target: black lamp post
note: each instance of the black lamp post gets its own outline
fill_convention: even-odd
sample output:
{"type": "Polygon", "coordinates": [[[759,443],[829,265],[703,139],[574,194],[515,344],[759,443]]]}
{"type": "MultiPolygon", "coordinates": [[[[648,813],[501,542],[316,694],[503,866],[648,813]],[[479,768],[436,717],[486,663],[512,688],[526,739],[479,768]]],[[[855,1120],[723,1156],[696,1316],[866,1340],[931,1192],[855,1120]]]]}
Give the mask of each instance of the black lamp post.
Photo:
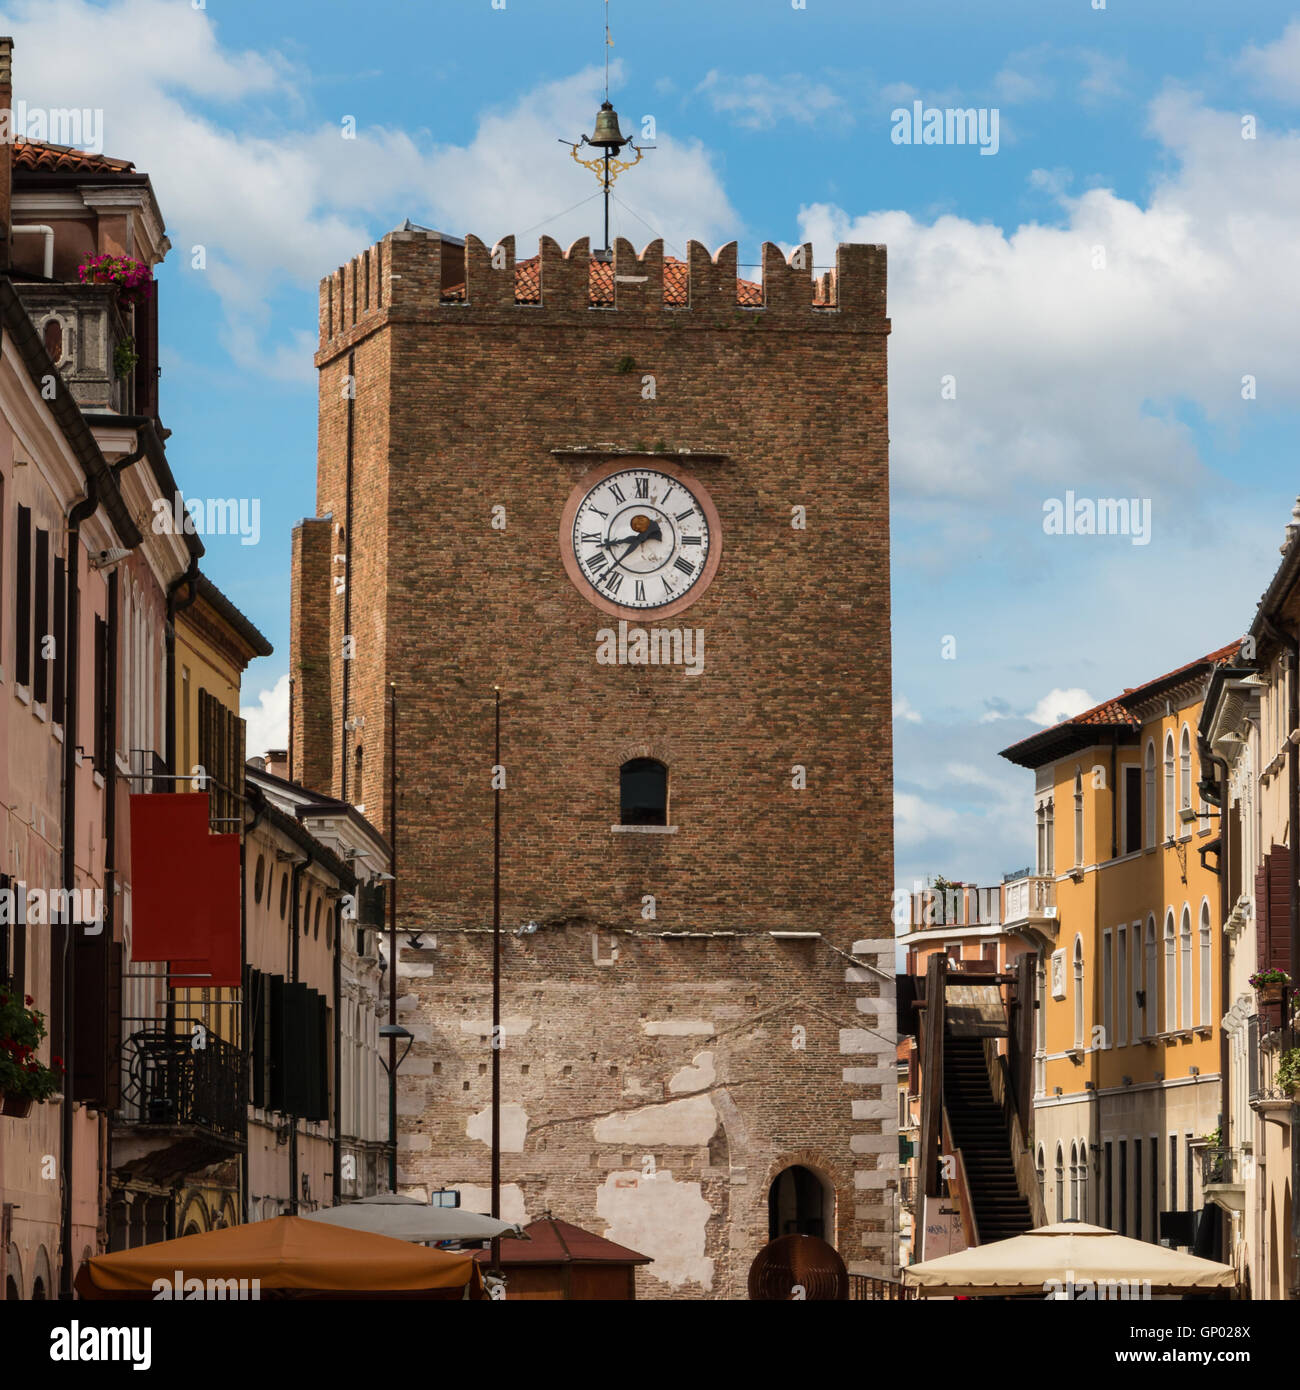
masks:
{"type": "MultiPolygon", "coordinates": [[[[386,1060],[381,1053],[379,1058],[389,1077],[389,1190],[396,1194],[397,1181],[396,1171],[397,1123],[396,1100],[396,1074],[414,1042],[414,1035],[402,1025],[392,1023],[381,1026],[378,1031],[379,1039],[388,1039],[390,1059],[386,1060]],[[397,1041],[406,1039],[406,1046],[399,1059],[395,1057],[397,1041]]],[[[388,968],[395,971],[395,963],[390,959],[388,968]]]]}

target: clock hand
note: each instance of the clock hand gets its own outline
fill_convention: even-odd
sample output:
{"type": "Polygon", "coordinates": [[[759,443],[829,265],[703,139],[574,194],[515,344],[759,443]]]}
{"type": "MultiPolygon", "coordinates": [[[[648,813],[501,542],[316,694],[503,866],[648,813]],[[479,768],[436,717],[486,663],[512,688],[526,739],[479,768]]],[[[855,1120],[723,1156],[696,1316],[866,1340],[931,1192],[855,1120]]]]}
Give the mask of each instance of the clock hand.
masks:
{"type": "MultiPolygon", "coordinates": [[[[628,557],[636,548],[647,540],[661,538],[663,534],[656,521],[645,531],[634,538],[632,542],[619,558],[614,561],[610,569],[605,573],[610,573],[619,568],[628,557]]],[[[607,543],[611,546],[622,542],[620,541],[607,543]]]]}
{"type": "Polygon", "coordinates": [[[657,522],[652,522],[650,527],[639,535],[623,537],[616,540],[606,540],[601,542],[602,547],[606,548],[632,541],[634,546],[645,540],[662,537],[662,533],[657,522]]]}

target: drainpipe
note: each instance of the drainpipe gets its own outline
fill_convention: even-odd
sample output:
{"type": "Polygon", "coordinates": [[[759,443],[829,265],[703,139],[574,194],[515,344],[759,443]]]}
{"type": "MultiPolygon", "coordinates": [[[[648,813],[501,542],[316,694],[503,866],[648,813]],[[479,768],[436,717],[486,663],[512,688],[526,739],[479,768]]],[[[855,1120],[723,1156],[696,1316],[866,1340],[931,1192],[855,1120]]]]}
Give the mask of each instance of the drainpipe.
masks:
{"type": "MultiPolygon", "coordinates": [[[[242,832],[240,850],[241,900],[241,979],[248,981],[248,941],[246,900],[247,894],[246,854],[248,840],[265,815],[267,804],[263,801],[257,808],[251,821],[241,826],[242,832]]],[[[242,990],[240,1010],[241,1065],[243,1069],[246,1086],[252,1052],[249,988],[242,990]]],[[[241,1157],[241,1181],[242,1185],[240,1207],[245,1220],[252,1220],[252,1215],[248,1205],[250,1177],[247,1116],[248,1102],[246,1097],[243,1119],[243,1147],[241,1157]]]]}
{"type": "MultiPolygon", "coordinates": [[[[80,524],[91,517],[99,505],[98,489],[93,477],[86,476],[86,496],[69,510],[66,552],[64,561],[66,604],[64,640],[64,668],[66,684],[64,705],[62,865],[63,888],[70,893],[75,890],[76,812],[76,754],[78,743],[78,675],[80,524]]],[[[62,963],[62,1042],[66,1076],[60,1118],[60,1154],[61,1190],[59,1299],[73,1299],[73,1236],[72,1187],[75,1175],[73,1160],[73,1091],[75,1084],[75,1001],[72,924],[62,923],[59,938],[62,963]]]]}
{"type": "MultiPolygon", "coordinates": [[[[1200,759],[1203,767],[1208,763],[1216,766],[1219,776],[1214,780],[1203,778],[1199,787],[1206,800],[1220,808],[1220,826],[1218,862],[1220,933],[1219,966],[1221,985],[1220,1013],[1226,1012],[1228,1005],[1229,952],[1227,939],[1223,929],[1229,913],[1230,875],[1230,839],[1228,827],[1229,789],[1229,769],[1225,758],[1212,752],[1208,739],[1201,735],[1198,739],[1200,759]]],[[[1231,1113],[1230,1047],[1226,1029],[1219,1027],[1220,1106],[1220,1133],[1225,1133],[1231,1113]]]]}
{"type": "MultiPolygon", "coordinates": [[[[294,862],[291,874],[291,896],[292,902],[291,925],[292,936],[291,949],[291,981],[297,984],[299,972],[299,946],[301,930],[301,884],[304,873],[317,861],[309,851],[306,858],[294,862]]],[[[289,1162],[290,1166],[290,1213],[297,1216],[299,1209],[298,1132],[299,1116],[294,1112],[291,1117],[289,1162]]]]}
{"type": "MultiPolygon", "coordinates": [[[[113,960],[112,948],[115,928],[116,856],[116,809],[117,775],[116,769],[118,596],[118,575],[115,568],[108,575],[106,654],[107,707],[105,713],[105,850],[103,939],[105,956],[104,990],[105,994],[105,1020],[112,1018],[108,1006],[109,978],[113,960]]],[[[104,1125],[101,1145],[102,1173],[101,1186],[106,1195],[105,1210],[111,1214],[112,1126],[110,1116],[110,1095],[104,1095],[104,1125]]],[[[115,1052],[122,1041],[120,1037],[107,1039],[107,1045],[115,1052]]],[[[110,1236],[110,1215],[106,1221],[106,1231],[110,1236]]]]}
{"type": "Polygon", "coordinates": [[[42,234],[44,239],[43,262],[43,275],[46,280],[53,280],[54,241],[55,233],[53,226],[45,224],[14,224],[11,229],[11,235],[26,234],[42,234]]]}

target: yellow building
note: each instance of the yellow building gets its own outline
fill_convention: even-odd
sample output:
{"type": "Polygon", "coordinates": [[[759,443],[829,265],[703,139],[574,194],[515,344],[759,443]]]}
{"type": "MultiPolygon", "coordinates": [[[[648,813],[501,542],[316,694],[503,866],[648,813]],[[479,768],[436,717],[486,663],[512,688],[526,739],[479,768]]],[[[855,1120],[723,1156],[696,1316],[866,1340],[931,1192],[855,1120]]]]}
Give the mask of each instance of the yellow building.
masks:
{"type": "Polygon", "coordinates": [[[1222,1000],[1218,811],[1203,797],[1196,735],[1201,704],[1212,673],[1237,655],[1237,642],[1005,749],[1002,756],[1035,772],[1036,872],[1008,887],[1005,929],[1019,932],[1038,949],[1039,1002],[1036,1045],[1033,1147],[1049,1221],[1078,1217],[1148,1241],[1161,1239],[1162,1216],[1172,1242],[1218,1258],[1221,1242],[1216,1209],[1206,1218],[1199,1150],[1216,1140],[1220,1117],[1220,1051],[1222,1000]]]}

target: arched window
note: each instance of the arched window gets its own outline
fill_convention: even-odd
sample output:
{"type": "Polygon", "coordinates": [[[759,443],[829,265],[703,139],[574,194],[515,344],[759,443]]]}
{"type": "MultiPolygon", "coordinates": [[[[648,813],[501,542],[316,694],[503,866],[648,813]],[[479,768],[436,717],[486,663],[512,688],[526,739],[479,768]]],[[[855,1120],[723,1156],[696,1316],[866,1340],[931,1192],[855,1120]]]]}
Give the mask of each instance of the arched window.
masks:
{"type": "Polygon", "coordinates": [[[352,801],[356,805],[363,805],[365,801],[364,790],[364,754],[362,745],[358,744],[355,749],[354,758],[354,777],[352,801]]]}
{"type": "Polygon", "coordinates": [[[1056,1150],[1055,1173],[1055,1221],[1059,1223],[1065,1219],[1065,1174],[1063,1149],[1059,1143],[1056,1150]]]}
{"type": "Polygon", "coordinates": [[[1041,1142],[1037,1151],[1036,1170],[1040,1194],[1045,1202],[1046,1196],[1045,1185],[1045,1152],[1041,1142]]]}
{"type": "Polygon", "coordinates": [[[1180,791],[1179,805],[1181,810],[1191,810],[1191,751],[1189,727],[1184,723],[1181,734],[1179,763],[1180,791]]]}
{"type": "Polygon", "coordinates": [[[1168,909],[1165,925],[1164,978],[1164,1032],[1172,1032],[1177,1030],[1177,974],[1175,920],[1173,910],[1168,909]]]}
{"type": "Polygon", "coordinates": [[[1199,932],[1199,959],[1200,981],[1198,1023],[1202,1025],[1211,1024],[1212,1000],[1212,967],[1211,944],[1210,907],[1208,900],[1203,900],[1200,913],[1199,932]]]}
{"type": "Polygon", "coordinates": [[[1076,935],[1074,946],[1073,962],[1074,1010],[1074,1046],[1082,1049],[1085,1045],[1084,962],[1081,936],[1076,935]]]}
{"type": "Polygon", "coordinates": [[[316,903],[313,925],[313,938],[318,940],[320,936],[323,898],[318,897],[316,903]]]}
{"type": "Polygon", "coordinates": [[[1180,947],[1181,1005],[1180,1023],[1182,1028],[1191,1028],[1193,1019],[1192,941],[1190,909],[1185,904],[1181,917],[1180,947]]]}
{"type": "Polygon", "coordinates": [[[287,907],[288,903],[289,875],[287,869],[281,880],[279,915],[283,921],[286,917],[287,907]]]}
{"type": "Polygon", "coordinates": [[[1070,1190],[1069,1215],[1071,1219],[1077,1219],[1079,1215],[1079,1160],[1077,1143],[1073,1143],[1071,1148],[1070,1155],[1070,1190]]]}
{"type": "Polygon", "coordinates": [[[1089,1213],[1088,1209],[1089,1193],[1088,1147],[1086,1140],[1080,1139],[1078,1143],[1078,1188],[1079,1198],[1077,1215],[1082,1221],[1087,1221],[1089,1213]]]}
{"type": "Polygon", "coordinates": [[[1156,843],[1156,754],[1153,740],[1148,740],[1144,760],[1144,801],[1145,823],[1145,844],[1150,847],[1156,843]]]}
{"type": "Polygon", "coordinates": [[[1144,1037],[1154,1037],[1159,1030],[1158,1021],[1158,959],[1156,934],[1157,930],[1154,915],[1149,915],[1146,928],[1144,995],[1145,1013],[1144,1037]]]}
{"type": "Polygon", "coordinates": [[[255,904],[261,903],[265,879],[266,862],[264,855],[259,854],[256,865],[255,872],[254,890],[255,904]]]}
{"type": "Polygon", "coordinates": [[[1174,739],[1172,731],[1166,735],[1164,763],[1164,816],[1163,835],[1166,840],[1173,838],[1175,834],[1176,818],[1176,793],[1174,739]]]}
{"type": "Polygon", "coordinates": [[[667,825],[668,769],[663,763],[651,758],[637,758],[624,763],[620,770],[620,822],[626,825],[667,825]]]}
{"type": "Polygon", "coordinates": [[[1083,778],[1081,769],[1076,769],[1074,784],[1074,864],[1080,867],[1084,862],[1084,807],[1083,778]]]}

